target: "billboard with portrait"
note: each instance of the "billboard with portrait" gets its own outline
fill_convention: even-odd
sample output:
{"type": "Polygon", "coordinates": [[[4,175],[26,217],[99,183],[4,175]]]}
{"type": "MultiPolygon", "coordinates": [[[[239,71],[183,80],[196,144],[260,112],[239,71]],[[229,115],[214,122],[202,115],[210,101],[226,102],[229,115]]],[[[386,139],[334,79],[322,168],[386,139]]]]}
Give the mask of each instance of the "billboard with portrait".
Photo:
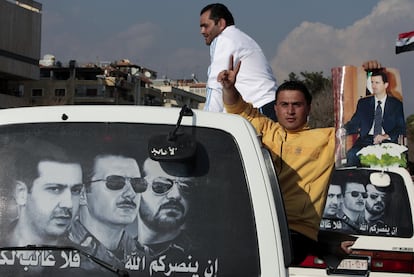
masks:
{"type": "Polygon", "coordinates": [[[405,119],[402,102],[403,98],[400,76],[398,69],[392,68],[385,68],[369,71],[365,71],[363,67],[358,67],[349,65],[333,68],[331,69],[332,74],[334,101],[335,127],[337,131],[337,144],[336,167],[357,166],[361,166],[357,153],[364,147],[368,145],[384,143],[395,143],[401,145],[406,145],[406,134],[405,119]],[[374,129],[376,118],[378,123],[378,132],[374,129]],[[381,109],[378,111],[378,100],[380,104],[381,109]],[[375,116],[376,111],[379,116],[375,116]]]}

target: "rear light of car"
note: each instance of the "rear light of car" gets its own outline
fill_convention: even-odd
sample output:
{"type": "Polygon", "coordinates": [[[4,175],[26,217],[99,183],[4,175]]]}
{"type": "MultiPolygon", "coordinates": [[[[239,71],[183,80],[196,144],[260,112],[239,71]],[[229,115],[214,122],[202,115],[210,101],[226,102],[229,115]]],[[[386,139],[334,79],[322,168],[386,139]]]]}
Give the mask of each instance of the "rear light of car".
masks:
{"type": "MultiPolygon", "coordinates": [[[[382,272],[405,273],[414,273],[414,253],[401,252],[381,251],[376,251],[354,250],[353,254],[360,256],[367,256],[371,257],[370,268],[370,272],[382,272]]],[[[310,255],[301,263],[300,267],[313,268],[327,268],[327,264],[321,259],[315,256],[310,255]]]]}
{"type": "Polygon", "coordinates": [[[315,256],[310,255],[308,256],[307,256],[305,260],[302,262],[300,266],[302,267],[315,268],[322,268],[322,269],[327,267],[326,263],[321,259],[315,256]]]}
{"type": "Polygon", "coordinates": [[[414,273],[414,253],[410,252],[402,252],[380,251],[372,251],[358,250],[354,250],[353,254],[354,253],[358,255],[371,256],[371,272],[383,272],[406,273],[414,273]]]}

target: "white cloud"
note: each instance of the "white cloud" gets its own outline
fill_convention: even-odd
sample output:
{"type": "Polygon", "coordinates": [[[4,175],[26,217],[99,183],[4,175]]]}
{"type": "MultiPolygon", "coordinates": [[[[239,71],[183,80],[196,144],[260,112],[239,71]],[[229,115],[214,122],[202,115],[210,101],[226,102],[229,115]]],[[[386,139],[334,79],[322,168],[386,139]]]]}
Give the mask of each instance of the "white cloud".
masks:
{"type": "Polygon", "coordinates": [[[137,52],[143,52],[154,47],[157,43],[156,39],[160,34],[160,28],[155,24],[148,22],[130,25],[126,30],[108,37],[106,44],[107,44],[106,51],[111,50],[122,54],[128,56],[132,57],[137,55],[137,52]]]}
{"type": "Polygon", "coordinates": [[[414,113],[414,107],[408,103],[414,103],[414,94],[410,92],[414,85],[414,78],[412,78],[414,52],[403,53],[398,55],[395,54],[395,42],[399,33],[406,32],[414,30],[414,2],[410,0],[383,0],[373,9],[370,14],[344,29],[338,29],[318,22],[304,22],[290,33],[279,46],[276,55],[271,62],[275,74],[279,82],[287,79],[290,72],[298,73],[302,71],[323,71],[326,76],[330,75],[330,68],[345,65],[360,65],[365,61],[373,59],[379,60],[382,64],[388,67],[396,68],[400,71],[404,101],[404,108],[406,116],[414,113]]]}
{"type": "Polygon", "coordinates": [[[371,59],[380,60],[384,65],[398,68],[402,71],[412,69],[412,63],[406,62],[395,55],[395,40],[399,33],[413,30],[414,14],[414,2],[410,0],[382,0],[373,10],[370,14],[344,29],[336,29],[331,26],[315,22],[304,22],[292,31],[279,46],[276,55],[271,61],[275,74],[280,82],[286,79],[290,72],[311,71],[323,71],[328,75],[332,67],[344,65],[361,65],[363,61],[371,59]]]}

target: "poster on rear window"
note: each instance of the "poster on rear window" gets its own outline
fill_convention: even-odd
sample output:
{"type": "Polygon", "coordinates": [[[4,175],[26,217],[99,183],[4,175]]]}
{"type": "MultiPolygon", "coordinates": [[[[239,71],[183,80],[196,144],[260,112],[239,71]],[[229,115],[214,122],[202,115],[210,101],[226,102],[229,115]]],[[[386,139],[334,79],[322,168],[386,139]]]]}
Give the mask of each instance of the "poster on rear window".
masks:
{"type": "Polygon", "coordinates": [[[403,97],[399,72],[396,68],[383,68],[365,72],[364,67],[348,66],[332,68],[333,91],[334,95],[335,125],[337,132],[337,144],[336,167],[367,166],[382,163],[380,155],[377,160],[375,156],[366,157],[370,154],[382,152],[390,153],[396,151],[390,151],[391,148],[399,152],[396,156],[397,162],[404,166],[404,161],[400,154],[406,152],[406,134],[405,117],[403,109],[403,97]],[[404,146],[401,149],[398,145],[404,146]]]}
{"type": "Polygon", "coordinates": [[[231,135],[216,129],[182,127],[179,131],[194,135],[196,145],[194,155],[183,160],[161,161],[149,157],[177,151],[171,147],[150,146],[149,141],[154,136],[166,137],[176,126],[160,125],[116,123],[39,123],[0,126],[0,241],[0,276],[103,276],[148,276],[260,276],[257,240],[253,214],[250,205],[249,193],[237,144],[231,135]]]}
{"type": "Polygon", "coordinates": [[[412,217],[406,185],[402,176],[396,173],[379,170],[362,168],[342,168],[334,171],[327,195],[326,202],[320,225],[320,229],[324,231],[332,231],[339,232],[351,235],[368,235],[390,237],[412,237],[413,233],[412,217]]]}

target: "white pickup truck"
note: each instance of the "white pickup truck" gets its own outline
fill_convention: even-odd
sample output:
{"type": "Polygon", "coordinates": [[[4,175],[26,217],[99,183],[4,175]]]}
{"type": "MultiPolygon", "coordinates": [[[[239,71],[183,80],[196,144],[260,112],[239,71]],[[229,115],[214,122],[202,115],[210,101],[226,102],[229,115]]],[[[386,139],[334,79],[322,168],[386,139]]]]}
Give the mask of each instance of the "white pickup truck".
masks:
{"type": "Polygon", "coordinates": [[[335,170],[328,193],[324,215],[321,221],[319,238],[321,242],[333,243],[331,237],[342,237],[346,240],[353,240],[352,254],[347,256],[343,255],[311,255],[299,266],[289,268],[290,276],[301,277],[345,277],[349,276],[382,277],[414,276],[414,215],[413,211],[414,203],[414,186],[410,174],[404,167],[391,167],[389,168],[339,168],[335,170]]]}
{"type": "Polygon", "coordinates": [[[282,198],[269,153],[263,148],[251,124],[239,116],[188,109],[135,106],[50,106],[0,110],[0,276],[238,276],[287,276],[291,257],[287,224],[282,198]],[[145,197],[173,198],[178,199],[159,207],[166,220],[174,222],[167,227],[147,225],[144,216],[150,202],[145,197]],[[162,178],[148,168],[146,163],[171,165],[173,171],[162,178]],[[196,170],[186,177],[175,177],[175,164],[185,164],[196,170]],[[124,161],[132,162],[137,168],[124,172],[117,170],[124,161]],[[185,233],[186,243],[173,242],[185,233]],[[166,251],[156,252],[167,244],[166,251]],[[184,197],[187,204],[179,204],[184,197]],[[87,168],[93,161],[92,171],[87,168]]]}

